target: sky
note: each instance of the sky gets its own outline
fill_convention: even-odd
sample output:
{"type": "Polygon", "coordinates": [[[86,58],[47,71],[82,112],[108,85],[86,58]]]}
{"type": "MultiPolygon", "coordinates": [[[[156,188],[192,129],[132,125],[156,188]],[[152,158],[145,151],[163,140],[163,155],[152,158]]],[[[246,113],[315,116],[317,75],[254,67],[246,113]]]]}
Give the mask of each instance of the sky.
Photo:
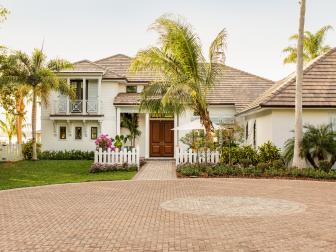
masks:
{"type": "MultiPolygon", "coordinates": [[[[168,13],[182,16],[191,24],[201,41],[205,53],[214,38],[221,29],[225,28],[228,33],[228,45],[226,55],[227,59],[226,64],[273,80],[278,80],[284,77],[295,69],[295,65],[284,65],[282,61],[283,57],[282,49],[289,45],[288,37],[297,32],[299,9],[298,0],[200,0],[145,0],[141,1],[131,0],[28,0],[2,0],[0,4],[9,9],[11,13],[6,22],[0,26],[0,43],[12,49],[19,49],[29,53],[35,48],[40,48],[44,40],[44,49],[49,58],[60,57],[73,61],[85,59],[94,60],[119,53],[134,56],[138,50],[154,45],[158,41],[155,32],[148,30],[149,26],[160,16],[168,13]]],[[[306,29],[314,32],[324,25],[332,25],[336,28],[336,0],[307,0],[306,29]]],[[[336,31],[332,31],[328,34],[326,42],[332,46],[336,46],[336,31]]]]}

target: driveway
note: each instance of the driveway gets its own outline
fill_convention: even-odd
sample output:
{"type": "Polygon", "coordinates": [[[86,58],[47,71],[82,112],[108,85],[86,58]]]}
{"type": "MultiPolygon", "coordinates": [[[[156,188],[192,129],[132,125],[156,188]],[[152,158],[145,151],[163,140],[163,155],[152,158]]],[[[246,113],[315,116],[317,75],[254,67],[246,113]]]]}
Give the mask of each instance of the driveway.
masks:
{"type": "Polygon", "coordinates": [[[332,251],[336,251],[336,183],[307,181],[232,179],[180,179],[176,180],[157,181],[153,180],[141,181],[94,182],[88,183],[57,185],[4,191],[0,191],[0,251],[7,251],[218,251],[332,251]]]}

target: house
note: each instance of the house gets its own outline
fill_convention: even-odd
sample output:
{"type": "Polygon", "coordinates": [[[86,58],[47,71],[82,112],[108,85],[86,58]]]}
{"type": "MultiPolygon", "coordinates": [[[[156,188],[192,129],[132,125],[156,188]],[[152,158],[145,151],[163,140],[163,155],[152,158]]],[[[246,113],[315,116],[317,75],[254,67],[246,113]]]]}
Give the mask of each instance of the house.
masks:
{"type": "MultiPolygon", "coordinates": [[[[139,128],[142,133],[136,142],[140,149],[140,155],[147,158],[152,157],[173,157],[175,149],[185,132],[175,132],[171,129],[197,118],[191,110],[179,115],[163,115],[159,118],[151,114],[139,111],[140,93],[147,84],[156,78],[156,74],[149,72],[142,72],[134,74],[129,73],[128,69],[132,59],[122,54],[119,54],[93,62],[85,60],[74,63],[74,69],[59,72],[60,77],[66,79],[68,83],[76,89],[76,100],[71,100],[62,94],[54,92],[50,95],[49,106],[43,106],[41,118],[42,132],[42,150],[62,150],[66,149],[95,150],[94,141],[100,133],[106,133],[113,137],[118,134],[127,134],[127,130],[120,127],[121,113],[139,113],[139,128]]],[[[272,81],[245,72],[228,66],[219,65],[221,74],[217,78],[215,86],[208,95],[209,110],[211,118],[214,122],[234,122],[236,113],[240,112],[251,103],[262,93],[273,85],[272,81]]]]}
{"type": "MultiPolygon", "coordinates": [[[[140,149],[140,155],[146,158],[153,157],[174,157],[175,146],[180,145],[180,138],[186,133],[170,130],[173,128],[191,121],[197,118],[191,110],[179,115],[163,115],[159,117],[143,112],[139,112],[140,94],[144,87],[156,78],[155,74],[150,72],[142,72],[135,74],[128,73],[128,69],[132,59],[122,53],[93,62],[85,60],[74,63],[74,69],[61,72],[60,76],[76,89],[76,100],[70,101],[66,96],[53,92],[50,97],[50,106],[42,108],[42,149],[47,150],[61,150],[68,149],[93,150],[95,146],[94,141],[100,133],[106,133],[113,137],[117,134],[127,134],[127,130],[120,127],[121,113],[139,113],[139,128],[142,133],[136,142],[140,149]]],[[[210,115],[213,122],[233,123],[235,121],[241,124],[245,130],[245,142],[256,147],[267,141],[271,141],[281,149],[287,139],[293,136],[294,120],[295,85],[296,79],[295,72],[277,83],[231,67],[219,64],[220,74],[216,80],[214,88],[210,91],[207,97],[210,115]]],[[[318,124],[336,122],[336,48],[308,64],[304,70],[303,97],[303,119],[304,123],[318,124]]]]}
{"type": "MultiPolygon", "coordinates": [[[[258,146],[269,140],[280,148],[284,146],[285,141],[293,136],[295,113],[295,96],[296,74],[294,73],[276,83],[270,88],[264,92],[254,101],[241,111],[236,114],[236,118],[244,123],[246,142],[253,145],[258,146]]],[[[319,124],[332,123],[336,124],[336,47],[327,53],[317,58],[307,65],[304,70],[303,87],[303,123],[317,125],[319,124]]]]}

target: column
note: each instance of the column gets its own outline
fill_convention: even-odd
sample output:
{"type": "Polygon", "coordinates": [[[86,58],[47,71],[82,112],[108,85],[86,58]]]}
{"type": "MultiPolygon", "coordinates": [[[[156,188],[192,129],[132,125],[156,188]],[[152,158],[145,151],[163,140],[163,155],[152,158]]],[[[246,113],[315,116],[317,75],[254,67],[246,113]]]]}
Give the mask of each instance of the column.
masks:
{"type": "Polygon", "coordinates": [[[146,113],[145,118],[145,158],[149,158],[149,153],[150,145],[149,141],[150,137],[150,120],[149,113],[146,113]]]}
{"type": "Polygon", "coordinates": [[[100,114],[102,113],[102,108],[101,93],[101,86],[102,78],[99,78],[98,80],[98,84],[97,99],[97,103],[98,109],[97,113],[100,114]]]}
{"type": "Polygon", "coordinates": [[[86,104],[87,106],[86,101],[86,80],[87,79],[83,78],[83,92],[82,107],[82,111],[83,109],[82,113],[85,114],[86,114],[86,104]]]}
{"type": "MultiPolygon", "coordinates": [[[[66,102],[65,100],[66,104],[66,113],[67,115],[71,112],[69,111],[70,109],[70,103],[69,105],[70,101],[69,96],[66,96],[66,102]]],[[[67,85],[70,86],[70,78],[67,78],[67,85]]]]}
{"type": "Polygon", "coordinates": [[[120,108],[116,108],[116,135],[120,135],[120,121],[121,123],[120,118],[120,108]]]}

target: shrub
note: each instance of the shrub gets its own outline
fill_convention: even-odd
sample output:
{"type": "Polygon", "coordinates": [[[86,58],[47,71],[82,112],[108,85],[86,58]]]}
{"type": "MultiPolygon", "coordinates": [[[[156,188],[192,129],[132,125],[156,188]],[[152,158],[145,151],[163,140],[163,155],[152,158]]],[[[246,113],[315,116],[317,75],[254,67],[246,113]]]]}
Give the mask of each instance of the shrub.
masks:
{"type": "Polygon", "coordinates": [[[283,160],[279,159],[278,160],[274,160],[272,163],[272,168],[276,169],[280,169],[284,168],[285,164],[284,164],[283,160]]]}
{"type": "Polygon", "coordinates": [[[244,158],[246,159],[241,159],[240,162],[241,165],[245,168],[249,167],[252,163],[250,159],[244,158]]]}
{"type": "Polygon", "coordinates": [[[261,162],[263,163],[258,163],[256,168],[260,170],[262,171],[260,172],[264,172],[269,168],[269,164],[267,163],[265,163],[261,162]]]}
{"type": "Polygon", "coordinates": [[[251,164],[256,165],[258,162],[258,154],[257,152],[252,146],[248,145],[249,146],[235,147],[224,147],[222,150],[221,158],[221,162],[225,164],[236,164],[240,163],[244,159],[249,159],[251,163],[251,164]]]}
{"type": "Polygon", "coordinates": [[[38,158],[42,160],[93,160],[94,158],[94,153],[93,151],[89,152],[90,151],[71,150],[69,151],[66,150],[62,151],[44,151],[40,153],[39,152],[38,158]]]}
{"type": "Polygon", "coordinates": [[[109,149],[115,149],[112,147],[113,139],[107,134],[102,134],[96,139],[95,143],[96,145],[96,149],[102,148],[103,151],[107,151],[109,149]]]}
{"type": "Polygon", "coordinates": [[[273,144],[269,141],[258,147],[258,153],[260,162],[265,163],[272,163],[272,162],[281,158],[280,150],[273,144]]]}
{"type": "Polygon", "coordinates": [[[319,161],[319,169],[323,171],[328,172],[330,171],[332,166],[328,160],[323,160],[319,161]]]}
{"type": "Polygon", "coordinates": [[[135,171],[137,170],[137,166],[133,165],[128,165],[127,163],[121,164],[108,164],[96,163],[91,165],[89,172],[92,173],[106,172],[113,171],[135,171]]]}
{"type": "MultiPolygon", "coordinates": [[[[27,143],[23,144],[22,151],[22,152],[24,159],[29,160],[31,160],[33,155],[33,145],[32,140],[29,140],[27,143]]],[[[41,151],[41,144],[37,143],[36,145],[37,149],[37,154],[39,155],[41,151]]]]}

